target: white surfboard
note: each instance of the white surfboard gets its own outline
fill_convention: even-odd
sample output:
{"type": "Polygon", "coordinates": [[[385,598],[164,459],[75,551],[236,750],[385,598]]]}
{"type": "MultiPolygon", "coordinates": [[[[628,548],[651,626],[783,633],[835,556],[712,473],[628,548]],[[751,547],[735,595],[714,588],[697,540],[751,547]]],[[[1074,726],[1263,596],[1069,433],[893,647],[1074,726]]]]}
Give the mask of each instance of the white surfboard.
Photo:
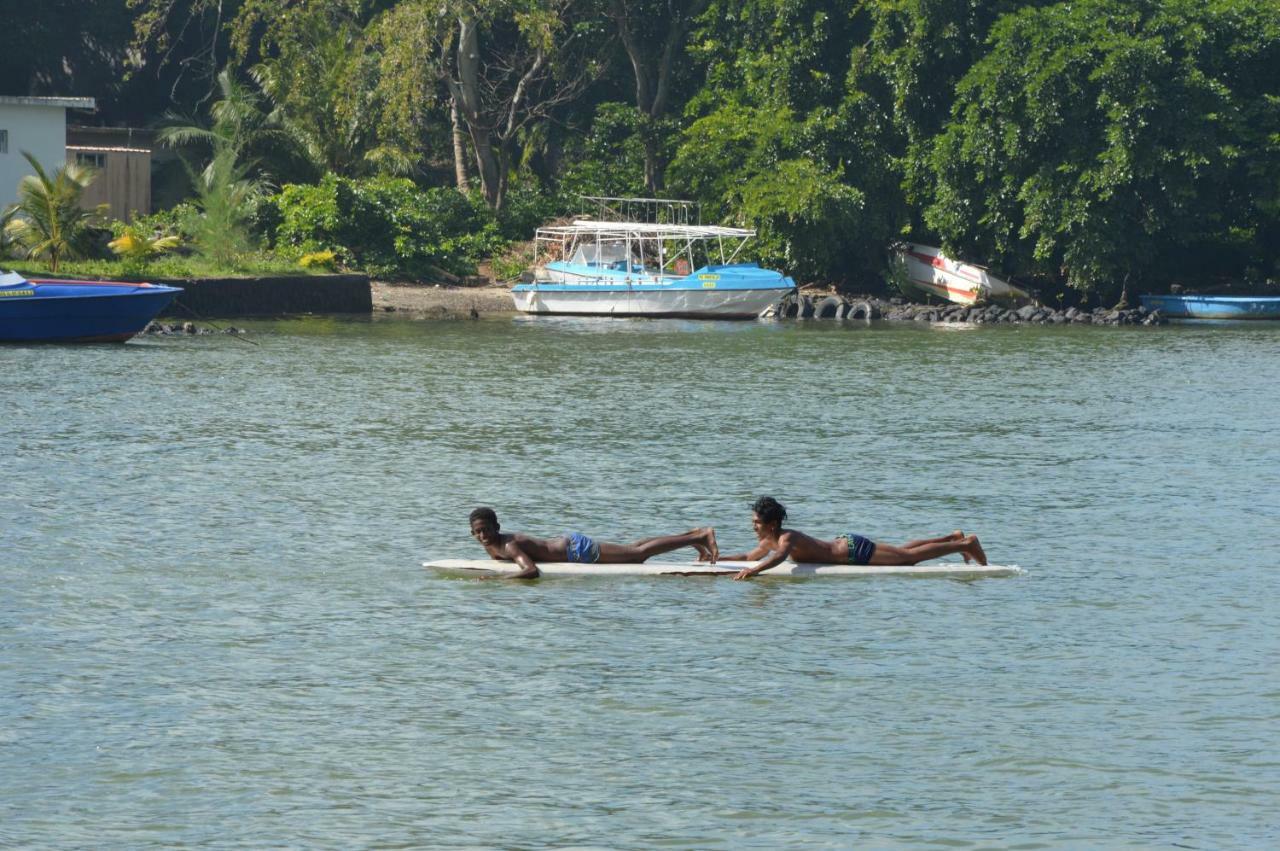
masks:
{"type": "MultiPolygon", "coordinates": [[[[966,564],[962,562],[937,562],[907,566],[867,566],[795,563],[787,561],[756,576],[824,577],[833,576],[881,576],[936,577],[963,579],[1010,576],[1022,573],[1022,569],[1016,566],[966,564]]],[[[754,562],[719,562],[713,565],[702,562],[660,562],[618,564],[538,563],[542,576],[731,576],[754,562]]],[[[515,563],[491,560],[445,559],[424,562],[422,566],[441,574],[453,576],[513,576],[521,570],[515,563]]]]}

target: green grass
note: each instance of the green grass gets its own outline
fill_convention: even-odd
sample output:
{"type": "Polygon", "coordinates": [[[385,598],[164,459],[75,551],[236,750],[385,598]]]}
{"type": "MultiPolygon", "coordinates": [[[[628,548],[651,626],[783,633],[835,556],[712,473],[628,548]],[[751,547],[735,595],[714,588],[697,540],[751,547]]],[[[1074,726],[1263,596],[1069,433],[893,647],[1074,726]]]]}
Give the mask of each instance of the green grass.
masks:
{"type": "MultiPolygon", "coordinates": [[[[223,278],[274,275],[302,275],[323,273],[324,270],[311,271],[302,267],[295,261],[264,253],[240,255],[232,264],[219,264],[198,255],[158,257],[141,268],[131,266],[119,260],[92,260],[64,261],[60,264],[58,277],[104,278],[113,280],[146,281],[159,279],[196,278],[223,278]]],[[[0,259],[0,268],[11,269],[29,277],[39,277],[51,274],[47,262],[13,259],[0,259]]]]}

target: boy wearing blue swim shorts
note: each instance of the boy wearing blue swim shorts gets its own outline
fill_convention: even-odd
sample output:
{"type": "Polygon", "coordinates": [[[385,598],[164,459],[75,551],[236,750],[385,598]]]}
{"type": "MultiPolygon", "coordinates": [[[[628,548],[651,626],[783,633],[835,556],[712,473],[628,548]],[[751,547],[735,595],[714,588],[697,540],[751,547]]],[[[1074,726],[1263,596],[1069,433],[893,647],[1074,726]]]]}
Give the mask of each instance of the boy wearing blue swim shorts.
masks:
{"type": "Polygon", "coordinates": [[[759,541],[758,546],[746,553],[721,557],[727,561],[759,561],[737,573],[735,579],[747,579],[779,564],[788,558],[798,563],[871,565],[909,565],[955,553],[961,553],[967,563],[971,558],[983,565],[987,564],[986,556],[977,537],[958,530],[946,536],[910,542],[901,546],[878,543],[855,533],[841,535],[830,541],[819,540],[799,531],[781,527],[787,516],[786,507],[770,496],[762,496],[753,505],[753,528],[759,541]]]}
{"type": "Polygon", "coordinates": [[[700,559],[714,563],[719,557],[714,529],[710,527],[697,528],[682,534],[646,538],[631,544],[619,544],[595,540],[578,532],[568,532],[560,537],[545,539],[519,533],[503,533],[495,513],[492,508],[480,507],[472,511],[469,518],[471,533],[493,559],[516,562],[522,571],[510,578],[527,579],[539,577],[538,562],[618,563],[642,563],[652,556],[685,547],[692,547],[698,552],[700,559]]]}

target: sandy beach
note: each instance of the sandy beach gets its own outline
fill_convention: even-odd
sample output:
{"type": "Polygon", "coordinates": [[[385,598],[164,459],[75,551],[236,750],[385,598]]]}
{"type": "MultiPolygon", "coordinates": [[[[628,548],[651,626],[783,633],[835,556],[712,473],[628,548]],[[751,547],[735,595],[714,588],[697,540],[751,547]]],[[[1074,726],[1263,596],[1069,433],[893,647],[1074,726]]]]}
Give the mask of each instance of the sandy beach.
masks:
{"type": "Polygon", "coordinates": [[[460,318],[515,313],[509,288],[500,284],[474,287],[460,287],[432,284],[410,284],[373,281],[371,285],[374,314],[395,313],[427,318],[460,318]]]}

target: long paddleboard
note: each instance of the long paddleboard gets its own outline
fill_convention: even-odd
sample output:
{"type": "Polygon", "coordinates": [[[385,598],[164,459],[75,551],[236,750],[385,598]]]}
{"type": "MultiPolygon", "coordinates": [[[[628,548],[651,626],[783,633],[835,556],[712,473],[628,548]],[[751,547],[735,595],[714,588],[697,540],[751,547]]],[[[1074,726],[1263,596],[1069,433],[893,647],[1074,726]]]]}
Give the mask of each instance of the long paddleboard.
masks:
{"type": "MultiPolygon", "coordinates": [[[[1021,567],[1013,566],[966,564],[962,562],[938,562],[908,566],[866,566],[795,563],[787,561],[756,576],[779,576],[801,577],[876,576],[933,577],[964,579],[1011,576],[1022,573],[1021,567]]],[[[754,562],[722,562],[713,565],[703,562],[653,562],[620,564],[538,563],[542,576],[731,576],[754,562]]],[[[491,560],[444,559],[424,562],[422,566],[440,574],[452,576],[493,577],[513,576],[521,570],[515,563],[491,560]]]]}

